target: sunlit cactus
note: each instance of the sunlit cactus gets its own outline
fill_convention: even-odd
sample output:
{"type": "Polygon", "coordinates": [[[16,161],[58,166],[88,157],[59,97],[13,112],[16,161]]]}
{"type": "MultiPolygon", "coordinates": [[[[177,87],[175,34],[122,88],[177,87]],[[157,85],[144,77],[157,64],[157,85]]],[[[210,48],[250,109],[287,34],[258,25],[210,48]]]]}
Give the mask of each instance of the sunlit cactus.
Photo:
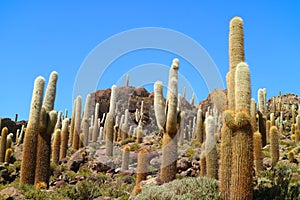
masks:
{"type": "Polygon", "coordinates": [[[126,145],[123,149],[122,160],[121,170],[124,171],[124,170],[128,170],[129,166],[129,158],[130,150],[130,146],[126,145]]]}
{"type": "Polygon", "coordinates": [[[165,105],[165,101],[163,95],[163,87],[162,82],[158,81],[156,81],[154,85],[154,108],[156,120],[159,130],[163,131],[166,120],[165,105]]]}
{"type": "Polygon", "coordinates": [[[1,132],[1,136],[0,151],[0,162],[4,162],[5,158],[6,149],[6,145],[8,132],[8,128],[6,127],[4,127],[1,132]]]}
{"type": "Polygon", "coordinates": [[[146,180],[148,172],[148,167],[149,157],[148,153],[149,154],[148,150],[143,148],[143,149],[140,150],[138,154],[137,172],[136,185],[138,185],[142,180],[146,180]]]}
{"type": "Polygon", "coordinates": [[[257,175],[263,168],[263,157],[262,146],[261,135],[257,130],[255,133],[254,131],[253,142],[254,159],[254,163],[256,172],[257,175]]]}
{"type": "Polygon", "coordinates": [[[31,103],[29,118],[25,136],[24,138],[24,142],[22,156],[21,170],[20,175],[20,179],[21,183],[30,184],[34,184],[35,176],[36,159],[37,145],[37,139],[39,130],[40,120],[40,114],[41,112],[43,95],[45,80],[43,77],[37,77],[35,80],[34,86],[31,103]]]}
{"type": "Polygon", "coordinates": [[[270,129],[270,152],[272,164],[272,166],[275,166],[279,159],[279,135],[278,130],[276,126],[272,126],[270,129]]]}
{"type": "Polygon", "coordinates": [[[61,131],[60,129],[56,129],[54,135],[54,139],[52,149],[52,162],[56,164],[58,164],[60,151],[61,139],[61,131]]]}
{"type": "Polygon", "coordinates": [[[167,98],[167,102],[166,106],[167,108],[165,133],[164,131],[162,142],[162,162],[160,174],[160,179],[163,183],[168,182],[174,180],[176,176],[177,168],[176,164],[178,155],[177,154],[177,137],[178,123],[181,123],[178,120],[178,114],[177,110],[178,94],[178,75],[179,63],[178,59],[174,59],[169,73],[169,78],[167,98]]]}
{"type": "Polygon", "coordinates": [[[60,155],[59,158],[60,160],[66,157],[68,147],[69,131],[69,119],[67,118],[65,119],[64,119],[62,124],[61,139],[60,155]]]}
{"type": "Polygon", "coordinates": [[[81,126],[81,112],[82,104],[82,100],[81,96],[78,96],[76,99],[75,117],[74,124],[73,139],[72,143],[72,147],[74,150],[78,150],[79,148],[79,137],[81,126]]]}

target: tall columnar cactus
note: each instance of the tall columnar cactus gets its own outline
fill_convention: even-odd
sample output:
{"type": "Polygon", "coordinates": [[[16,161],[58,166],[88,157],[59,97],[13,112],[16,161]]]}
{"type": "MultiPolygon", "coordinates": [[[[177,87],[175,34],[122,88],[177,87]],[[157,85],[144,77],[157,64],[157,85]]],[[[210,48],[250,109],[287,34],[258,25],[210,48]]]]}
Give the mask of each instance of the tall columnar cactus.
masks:
{"type": "Polygon", "coordinates": [[[76,109],[77,105],[76,107],[76,102],[77,98],[76,98],[73,103],[72,114],[72,116],[70,124],[70,133],[69,142],[72,146],[73,140],[74,129],[75,123],[75,117],[76,109]]]}
{"type": "Polygon", "coordinates": [[[78,96],[76,100],[75,118],[74,125],[73,137],[72,148],[76,150],[78,150],[79,146],[79,137],[81,126],[81,114],[82,100],[81,96],[78,96]]]}
{"type": "Polygon", "coordinates": [[[174,59],[169,73],[168,91],[167,96],[167,101],[166,108],[167,106],[166,121],[166,125],[165,130],[162,141],[162,163],[161,167],[160,178],[162,182],[169,182],[175,179],[177,170],[177,166],[176,165],[178,156],[177,153],[177,137],[178,123],[180,123],[180,119],[178,119],[177,105],[178,99],[178,75],[179,63],[178,59],[174,59]]]}
{"type": "Polygon", "coordinates": [[[125,111],[125,115],[124,122],[121,126],[121,138],[123,142],[126,138],[128,138],[129,121],[129,112],[127,108],[125,111]]]}
{"type": "Polygon", "coordinates": [[[276,125],[275,122],[275,117],[274,113],[270,113],[270,119],[271,125],[270,123],[271,127],[276,125]]]}
{"type": "Polygon", "coordinates": [[[55,125],[57,120],[57,112],[53,110],[48,113],[46,112],[45,107],[43,107],[41,112],[40,125],[38,137],[37,154],[36,166],[35,177],[35,184],[42,182],[46,183],[47,185],[49,184],[50,170],[51,144],[51,136],[54,130],[55,125]]]}
{"type": "Polygon", "coordinates": [[[126,74],[126,81],[125,86],[128,87],[129,85],[129,74],[126,74]]]}
{"type": "Polygon", "coordinates": [[[254,99],[252,97],[251,101],[250,110],[251,124],[254,132],[255,132],[257,128],[256,121],[256,103],[254,99]]]}
{"type": "Polygon", "coordinates": [[[266,120],[267,120],[265,116],[259,111],[258,112],[258,119],[259,129],[258,129],[261,134],[262,138],[262,144],[263,148],[265,146],[267,142],[266,141],[266,120]]]}
{"type": "Polygon", "coordinates": [[[106,139],[106,155],[108,156],[112,156],[113,154],[113,136],[115,120],[115,112],[117,95],[116,92],[116,86],[114,85],[111,90],[110,106],[109,111],[106,118],[104,126],[104,130],[106,139]]]}
{"type": "MultiPolygon", "coordinates": [[[[240,17],[235,17],[230,21],[229,42],[229,71],[226,76],[227,87],[228,93],[227,97],[228,101],[227,109],[234,111],[235,109],[235,74],[236,68],[239,63],[244,61],[244,43],[243,22],[240,17]]],[[[219,176],[220,184],[219,186],[221,194],[221,199],[225,200],[230,199],[231,172],[232,168],[232,150],[231,148],[232,144],[231,138],[232,140],[232,129],[228,127],[226,123],[224,123],[221,132],[221,154],[219,176]]]]}
{"type": "Polygon", "coordinates": [[[278,130],[276,126],[272,126],[270,129],[270,152],[272,164],[272,166],[275,166],[277,162],[279,159],[279,135],[278,130]]]}
{"type": "Polygon", "coordinates": [[[24,135],[24,131],[25,127],[26,126],[22,125],[20,133],[17,141],[16,141],[18,145],[19,143],[19,145],[23,143],[24,135]]]}
{"type": "Polygon", "coordinates": [[[215,133],[215,121],[213,117],[212,116],[208,116],[208,117],[206,120],[206,136],[205,145],[206,159],[207,173],[207,177],[217,179],[218,171],[218,158],[216,146],[216,140],[214,135],[215,133]]]}
{"type": "Polygon", "coordinates": [[[52,162],[56,164],[58,164],[60,151],[61,139],[61,131],[60,129],[56,129],[54,134],[54,138],[52,150],[52,162]]]}
{"type": "Polygon", "coordinates": [[[296,112],[295,107],[295,106],[296,105],[292,104],[291,109],[292,117],[291,121],[293,122],[291,123],[295,123],[295,119],[296,117],[295,114],[296,116],[295,110],[296,112]]]}
{"type": "Polygon", "coordinates": [[[84,115],[83,118],[81,122],[82,129],[82,133],[84,138],[83,139],[83,145],[86,146],[88,145],[89,141],[89,127],[90,129],[89,122],[89,121],[84,115]]]}
{"type": "Polygon", "coordinates": [[[62,111],[59,111],[57,115],[57,122],[56,122],[54,130],[59,129],[61,129],[62,124],[62,120],[63,116],[61,115],[63,115],[62,111]]]}
{"type": "Polygon", "coordinates": [[[254,158],[254,162],[256,173],[257,175],[263,168],[263,154],[262,149],[261,134],[257,131],[255,131],[253,137],[253,142],[254,158]]]}
{"type": "Polygon", "coordinates": [[[1,136],[0,151],[0,162],[4,162],[5,158],[6,149],[6,145],[8,132],[8,128],[6,127],[4,127],[1,132],[1,136]]]}
{"type": "Polygon", "coordinates": [[[205,150],[203,150],[200,155],[200,175],[202,176],[206,176],[207,172],[206,158],[205,153],[206,155],[205,150]]]}
{"type": "Polygon", "coordinates": [[[61,140],[60,154],[59,158],[60,160],[66,157],[68,147],[69,133],[69,127],[68,129],[69,123],[69,119],[67,118],[66,117],[63,121],[62,125],[61,138],[61,140]]]}
{"type": "Polygon", "coordinates": [[[185,116],[186,116],[184,111],[181,111],[180,116],[181,119],[180,124],[180,131],[179,142],[178,142],[180,146],[182,146],[184,142],[185,132],[185,116]]]}
{"type": "Polygon", "coordinates": [[[154,108],[156,120],[159,130],[162,131],[164,130],[164,126],[166,121],[165,104],[165,101],[163,95],[163,86],[161,81],[156,81],[154,85],[154,108]]]}
{"type": "Polygon", "coordinates": [[[143,141],[143,130],[142,126],[139,125],[136,130],[137,130],[136,137],[136,142],[138,143],[142,143],[143,141]]]}
{"type": "Polygon", "coordinates": [[[266,122],[266,139],[267,145],[270,141],[270,134],[271,122],[272,121],[268,120],[266,122]]]}
{"type": "Polygon", "coordinates": [[[130,146],[126,145],[123,149],[122,159],[122,163],[121,170],[123,171],[128,170],[129,164],[129,158],[130,150],[130,146]]]}
{"type": "Polygon", "coordinates": [[[42,77],[37,77],[34,84],[33,94],[32,97],[30,110],[29,119],[24,140],[24,144],[23,148],[22,157],[21,167],[20,180],[22,183],[29,184],[34,184],[35,175],[37,144],[37,138],[39,130],[40,116],[42,105],[42,101],[45,81],[46,80],[42,77]]]}
{"type": "Polygon", "coordinates": [[[194,105],[195,98],[195,94],[193,93],[192,92],[192,96],[189,103],[192,105],[194,105]]]}
{"type": "Polygon", "coordinates": [[[200,144],[203,143],[203,126],[202,111],[201,109],[198,109],[197,115],[196,128],[196,139],[200,144]]]}
{"type": "Polygon", "coordinates": [[[148,172],[148,168],[149,156],[148,150],[143,148],[143,149],[140,150],[138,154],[137,172],[136,185],[138,185],[142,180],[146,180],[148,172]]]}
{"type": "Polygon", "coordinates": [[[237,130],[233,132],[232,139],[232,170],[230,192],[230,199],[252,199],[253,192],[252,179],[253,155],[253,135],[252,128],[250,120],[250,105],[251,97],[250,74],[249,69],[246,63],[241,62],[237,66],[235,76],[235,99],[236,113],[235,117],[237,128],[237,130]]]}
{"type": "Polygon", "coordinates": [[[51,136],[53,132],[58,119],[57,116],[57,112],[53,110],[55,101],[56,93],[56,87],[58,78],[58,74],[54,70],[50,75],[49,81],[47,86],[44,100],[41,112],[40,120],[40,124],[38,137],[36,165],[35,176],[35,184],[42,182],[49,184],[50,170],[51,145],[51,136]]]}
{"type": "Polygon", "coordinates": [[[7,135],[6,144],[6,149],[13,147],[12,146],[13,140],[12,142],[13,137],[13,133],[11,133],[7,135]]]}
{"type": "Polygon", "coordinates": [[[259,89],[258,92],[258,109],[263,115],[267,114],[265,113],[266,111],[266,101],[265,103],[266,96],[265,98],[266,91],[265,93],[266,89],[265,88],[263,89],[259,89]]]}
{"type": "Polygon", "coordinates": [[[94,121],[93,126],[92,141],[95,142],[96,142],[99,135],[98,136],[99,130],[98,123],[98,119],[100,108],[100,104],[98,103],[97,102],[95,108],[94,121]]]}

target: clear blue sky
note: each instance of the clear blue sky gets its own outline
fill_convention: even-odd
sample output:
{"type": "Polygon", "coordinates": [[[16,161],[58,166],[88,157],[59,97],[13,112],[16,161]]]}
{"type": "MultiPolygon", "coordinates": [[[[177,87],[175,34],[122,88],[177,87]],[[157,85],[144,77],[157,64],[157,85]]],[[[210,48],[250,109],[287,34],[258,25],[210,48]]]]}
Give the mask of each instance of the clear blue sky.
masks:
{"type": "MultiPolygon", "coordinates": [[[[266,87],[268,97],[277,95],[279,91],[300,94],[299,74],[300,38],[300,5],[299,1],[178,1],[126,1],[79,1],[73,0],[71,1],[53,1],[46,3],[39,1],[0,1],[0,50],[1,84],[0,117],[8,117],[13,118],[15,113],[19,113],[20,119],[27,119],[28,117],[34,79],[39,75],[44,76],[47,80],[51,71],[56,70],[59,74],[58,88],[55,108],[58,110],[71,109],[73,88],[77,73],[81,65],[93,49],[102,42],[114,35],[130,29],[146,27],[159,27],[174,30],[186,35],[193,39],[205,49],[218,68],[224,81],[228,68],[228,27],[230,19],[235,16],[240,16],[244,19],[245,42],[245,57],[251,71],[252,95],[256,98],[257,88],[266,87]]],[[[158,63],[169,66],[173,57],[181,57],[168,52],[148,49],[149,50],[135,51],[122,56],[110,65],[106,78],[98,84],[98,89],[110,87],[128,71],[137,66],[149,63],[158,63]]],[[[206,98],[208,91],[203,80],[195,77],[191,68],[185,60],[180,59],[182,72],[186,78],[197,92],[198,101],[206,98]]],[[[192,92],[188,91],[188,99],[192,92]]]]}

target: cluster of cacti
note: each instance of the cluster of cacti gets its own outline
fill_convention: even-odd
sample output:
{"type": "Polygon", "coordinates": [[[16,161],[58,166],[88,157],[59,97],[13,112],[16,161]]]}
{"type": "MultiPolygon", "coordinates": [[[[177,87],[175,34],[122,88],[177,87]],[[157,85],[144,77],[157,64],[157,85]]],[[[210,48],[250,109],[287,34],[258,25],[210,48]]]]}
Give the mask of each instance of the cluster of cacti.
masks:
{"type": "MultiPolygon", "coordinates": [[[[179,62],[177,58],[173,60],[169,73],[167,97],[164,99],[162,82],[156,81],[154,85],[154,98],[137,98],[128,100],[128,108],[123,104],[124,98],[116,99],[123,91],[113,85],[110,93],[109,111],[102,112],[108,108],[108,103],[102,106],[97,92],[94,99],[93,93],[86,95],[84,107],[81,96],[77,96],[73,104],[72,117],[68,119],[68,112],[54,111],[54,105],[58,75],[54,71],[50,76],[48,85],[44,96],[45,79],[39,76],[35,81],[31,103],[28,125],[18,129],[16,135],[9,133],[7,128],[2,128],[0,143],[0,163],[13,161],[14,146],[23,143],[23,151],[20,176],[21,183],[35,184],[37,189],[48,189],[51,170],[50,163],[55,167],[66,161],[72,152],[78,151],[74,155],[81,155],[78,167],[78,173],[85,172],[84,166],[92,167],[96,171],[104,171],[91,156],[110,159],[107,163],[114,165],[107,173],[119,173],[116,168],[120,166],[120,173],[131,173],[136,174],[136,186],[133,191],[134,196],[142,190],[141,181],[146,180],[152,167],[158,171],[157,166],[161,161],[159,175],[152,181],[162,184],[173,181],[176,177],[177,172],[184,176],[196,176],[198,172],[200,176],[217,179],[219,185],[218,189],[222,200],[237,199],[253,199],[255,181],[260,178],[259,173],[265,169],[275,169],[280,158],[287,159],[294,165],[299,162],[298,154],[299,148],[280,148],[280,136],[285,139],[284,143],[288,144],[290,138],[295,141],[289,142],[295,146],[299,145],[300,139],[300,105],[285,101],[282,96],[278,99],[273,98],[273,108],[266,100],[266,89],[259,89],[257,103],[251,96],[250,71],[244,57],[244,43],[243,22],[241,18],[235,17],[230,21],[229,44],[229,71],[226,76],[227,88],[227,93],[213,95],[207,100],[210,105],[202,104],[196,107],[194,92],[190,101],[186,101],[186,88],[183,89],[183,96],[178,95],[178,78],[179,62]],[[148,120],[157,125],[151,136],[147,127],[148,120]],[[267,155],[270,147],[271,164],[262,156],[267,155]],[[151,118],[150,112],[154,110],[155,120],[151,118]],[[136,163],[130,163],[135,160],[134,153],[138,153],[136,163]],[[154,99],[153,109],[148,105],[154,99]],[[282,157],[281,151],[287,150],[282,157]],[[86,152],[92,152],[88,158],[86,152]],[[89,146],[86,150],[80,149],[89,146]],[[184,148],[189,145],[189,150],[184,148]],[[72,151],[67,151],[70,146],[72,151]],[[130,119],[137,124],[131,123],[130,119]],[[276,106],[275,102],[281,105],[276,106]]],[[[133,89],[129,85],[129,77],[127,73],[126,78],[126,89],[133,89]]],[[[67,161],[67,167],[72,163],[67,161]]],[[[133,180],[124,180],[131,183],[133,180]]],[[[130,98],[135,97],[133,93],[130,98]]]]}
{"type": "Polygon", "coordinates": [[[243,24],[242,19],[238,17],[234,17],[230,23],[229,49],[230,61],[230,69],[227,75],[228,99],[228,110],[225,111],[224,116],[224,122],[222,131],[221,149],[220,182],[221,199],[252,199],[252,194],[253,190],[252,181],[253,151],[253,133],[252,128],[253,120],[250,119],[251,114],[250,110],[251,104],[250,72],[247,64],[243,62],[244,60],[243,37],[243,24]]]}

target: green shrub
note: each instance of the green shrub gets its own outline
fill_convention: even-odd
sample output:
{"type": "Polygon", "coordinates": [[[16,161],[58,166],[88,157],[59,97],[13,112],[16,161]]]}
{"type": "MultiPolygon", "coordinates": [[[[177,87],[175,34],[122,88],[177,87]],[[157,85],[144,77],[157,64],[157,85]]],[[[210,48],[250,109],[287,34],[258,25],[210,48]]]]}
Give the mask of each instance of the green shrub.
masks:
{"type": "Polygon", "coordinates": [[[143,188],[141,193],[137,195],[134,199],[137,200],[162,200],[160,199],[169,200],[187,200],[185,199],[194,200],[216,200],[220,198],[220,194],[219,194],[217,181],[206,177],[198,177],[196,178],[184,178],[179,180],[175,180],[169,183],[163,184],[165,185],[158,186],[151,184],[148,185],[143,188]]]}
{"type": "Polygon", "coordinates": [[[300,199],[300,181],[293,181],[293,176],[292,178],[293,173],[299,173],[299,168],[295,164],[279,162],[275,167],[275,168],[271,170],[263,171],[258,175],[258,179],[257,184],[254,191],[254,199],[264,199],[285,200],[289,200],[300,199]]]}

